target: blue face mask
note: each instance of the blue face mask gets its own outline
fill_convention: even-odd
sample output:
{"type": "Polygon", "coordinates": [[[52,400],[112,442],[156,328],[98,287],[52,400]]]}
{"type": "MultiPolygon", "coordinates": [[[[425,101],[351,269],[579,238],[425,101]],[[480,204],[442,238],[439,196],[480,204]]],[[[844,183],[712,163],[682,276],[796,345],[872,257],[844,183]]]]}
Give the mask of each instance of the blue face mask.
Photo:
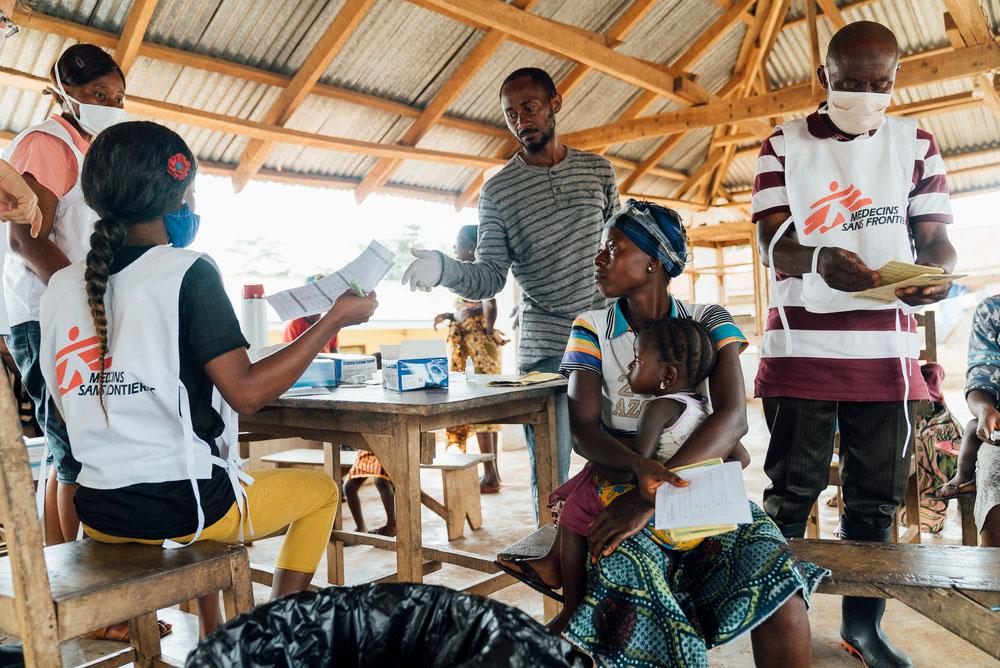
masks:
{"type": "Polygon", "coordinates": [[[197,234],[200,223],[200,216],[192,212],[186,202],[180,209],[169,213],[164,216],[164,223],[168,237],[173,247],[184,248],[190,245],[197,234]]]}

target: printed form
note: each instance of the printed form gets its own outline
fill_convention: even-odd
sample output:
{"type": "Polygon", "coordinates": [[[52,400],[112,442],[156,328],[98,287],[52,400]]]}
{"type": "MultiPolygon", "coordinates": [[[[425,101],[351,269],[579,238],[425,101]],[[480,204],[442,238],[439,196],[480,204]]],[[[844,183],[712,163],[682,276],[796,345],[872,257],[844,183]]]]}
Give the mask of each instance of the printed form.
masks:
{"type": "Polygon", "coordinates": [[[727,462],[716,465],[686,468],[677,473],[690,483],[683,488],[664,483],[657,489],[655,503],[655,528],[665,530],[750,523],[752,518],[742,473],[740,462],[727,462]]]}
{"type": "Polygon", "coordinates": [[[276,293],[267,297],[267,301],[275,310],[281,320],[285,321],[310,315],[325,313],[343,293],[352,288],[358,287],[367,293],[376,287],[393,266],[394,254],[387,248],[374,239],[361,254],[341,269],[309,284],[276,293]]]}

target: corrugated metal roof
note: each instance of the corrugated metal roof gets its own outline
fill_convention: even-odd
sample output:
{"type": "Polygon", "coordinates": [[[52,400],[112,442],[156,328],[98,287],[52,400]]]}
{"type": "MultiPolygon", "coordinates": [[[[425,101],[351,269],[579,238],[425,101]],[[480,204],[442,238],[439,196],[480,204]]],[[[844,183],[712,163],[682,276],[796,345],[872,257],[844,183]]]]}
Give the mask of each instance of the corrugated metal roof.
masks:
{"type": "MultiPolygon", "coordinates": [[[[321,82],[420,108],[430,101],[480,41],[484,31],[402,0],[377,0],[321,78],[321,82]]],[[[159,0],[144,40],[292,77],[343,6],[346,0],[159,0]]],[[[129,94],[220,114],[260,121],[280,93],[279,87],[140,56],[129,73],[129,94]]],[[[716,0],[658,0],[616,48],[624,54],[659,63],[671,63],[724,11],[716,0]]],[[[531,65],[548,70],[558,82],[577,64],[512,40],[501,44],[447,110],[449,115],[502,128],[498,97],[499,82],[513,69],[531,65]]],[[[412,119],[326,96],[311,95],[293,115],[287,126],[303,131],[382,143],[399,142],[412,119]]],[[[863,3],[840,2],[846,20],[876,20],[895,30],[905,54],[949,45],[942,22],[943,0],[877,0],[863,3]]],[[[569,132],[612,122],[641,94],[634,86],[592,70],[565,99],[559,118],[560,131],[569,132]]],[[[377,160],[368,156],[293,145],[278,145],[265,160],[266,169],[360,180],[377,160]]],[[[944,155],[992,145],[1000,136],[1000,121],[981,107],[921,117],[920,124],[935,134],[944,155]]],[[[131,0],[33,0],[36,11],[114,34],[121,32],[131,6],[131,0]]],[[[631,5],[631,0],[540,0],[532,11],[537,15],[596,32],[606,32],[631,5]]],[[[781,31],[765,68],[769,87],[781,87],[805,81],[811,77],[806,26],[802,22],[781,31]]],[[[0,51],[3,66],[42,77],[71,40],[27,28],[0,51]]],[[[740,20],[690,69],[707,90],[718,91],[729,79],[748,27],[740,20]]],[[[391,182],[458,193],[477,176],[477,169],[407,160],[392,174],[391,182]]],[[[8,88],[0,92],[0,129],[15,132],[43,119],[50,110],[50,100],[36,93],[8,88]]],[[[248,140],[240,136],[201,128],[177,126],[203,161],[237,164],[248,140]]],[[[504,139],[437,125],[419,143],[419,147],[493,157],[504,139]]],[[[658,165],[687,173],[697,168],[708,153],[711,128],[691,132],[658,165]]],[[[900,104],[973,91],[971,79],[898,91],[893,101],[900,104]]],[[[656,137],[613,146],[609,154],[642,163],[664,139],[656,137]]],[[[750,152],[734,160],[724,183],[740,190],[752,181],[754,160],[750,152]]],[[[955,191],[999,183],[1000,176],[986,172],[961,173],[952,185],[955,191]]],[[[660,177],[645,177],[634,188],[667,197],[678,182],[660,177]]],[[[1000,26],[1000,0],[980,0],[994,31],[1000,26]]],[[[676,101],[658,100],[643,115],[680,109],[676,101]]],[[[832,23],[822,18],[818,26],[821,45],[832,36],[832,23]]],[[[789,18],[803,15],[805,0],[792,0],[789,18]]]]}

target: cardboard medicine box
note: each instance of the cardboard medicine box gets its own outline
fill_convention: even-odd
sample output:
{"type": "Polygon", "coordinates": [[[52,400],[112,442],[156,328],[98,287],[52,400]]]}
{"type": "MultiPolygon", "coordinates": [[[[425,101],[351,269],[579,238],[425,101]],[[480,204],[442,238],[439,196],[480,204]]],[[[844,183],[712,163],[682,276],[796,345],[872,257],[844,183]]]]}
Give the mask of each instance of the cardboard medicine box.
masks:
{"type": "Polygon", "coordinates": [[[386,389],[398,392],[435,388],[447,388],[449,384],[449,364],[445,342],[441,340],[406,341],[398,346],[386,346],[382,347],[383,365],[383,381],[386,389]]]}

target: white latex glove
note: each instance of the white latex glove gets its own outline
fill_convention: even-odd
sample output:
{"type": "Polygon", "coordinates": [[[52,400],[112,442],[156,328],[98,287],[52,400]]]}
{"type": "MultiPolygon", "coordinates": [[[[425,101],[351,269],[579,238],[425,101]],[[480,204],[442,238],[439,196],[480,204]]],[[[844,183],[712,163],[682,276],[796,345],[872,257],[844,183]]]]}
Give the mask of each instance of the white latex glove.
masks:
{"type": "Polygon", "coordinates": [[[26,224],[31,226],[31,237],[37,237],[42,223],[42,215],[37,202],[37,196],[29,187],[22,177],[14,168],[0,159],[0,219],[19,224],[26,224]]]}
{"type": "Polygon", "coordinates": [[[417,249],[411,249],[411,254],[416,258],[405,271],[401,280],[402,284],[409,284],[412,291],[420,290],[427,291],[440,284],[443,270],[441,258],[436,251],[417,249]]]}

